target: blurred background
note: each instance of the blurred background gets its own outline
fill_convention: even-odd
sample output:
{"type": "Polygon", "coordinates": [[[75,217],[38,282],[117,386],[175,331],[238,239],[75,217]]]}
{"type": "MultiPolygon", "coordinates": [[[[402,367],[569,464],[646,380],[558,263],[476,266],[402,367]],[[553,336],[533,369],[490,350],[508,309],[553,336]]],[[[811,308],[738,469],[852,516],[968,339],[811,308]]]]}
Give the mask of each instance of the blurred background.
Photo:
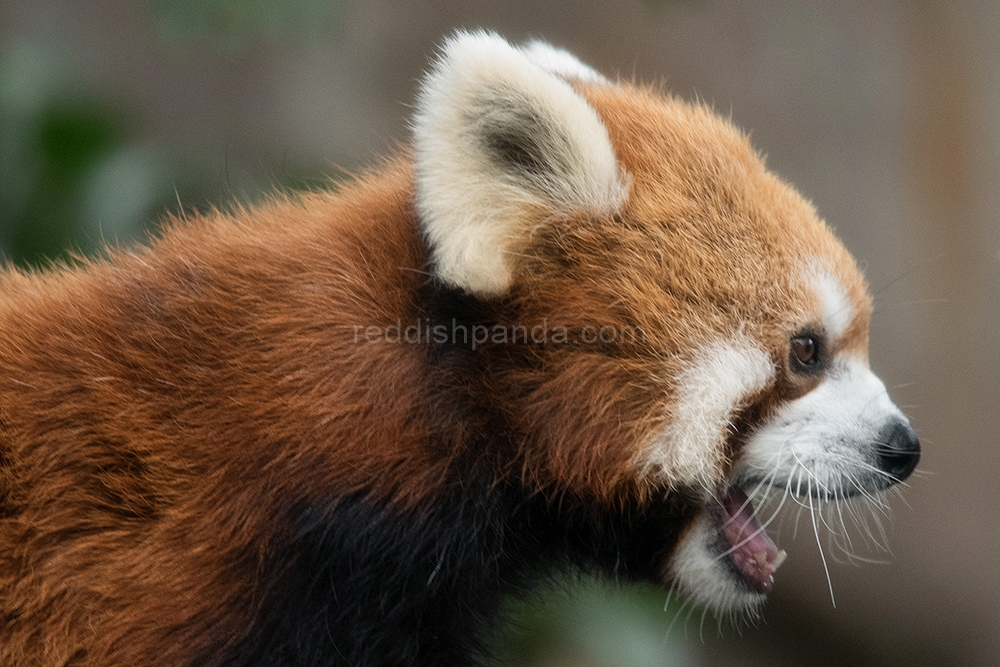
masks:
{"type": "Polygon", "coordinates": [[[871,363],[912,419],[925,449],[919,472],[893,504],[889,553],[869,553],[883,564],[830,563],[834,605],[808,519],[795,535],[793,516],[777,537],[790,554],[758,627],[723,624],[667,600],[663,591],[574,580],[513,607],[514,627],[496,646],[498,664],[562,666],[735,665],[1000,665],[1000,446],[1000,223],[1000,4],[992,0],[796,3],[780,0],[652,0],[408,2],[397,0],[0,0],[0,251],[10,261],[37,267],[70,251],[92,253],[105,244],[139,240],[165,214],[254,201],[273,191],[320,187],[408,140],[407,120],[418,79],[442,37],[458,27],[495,29],[514,41],[538,36],[571,50],[601,71],[665,84],[680,96],[705,100],[749,131],[771,167],[811,198],[859,260],[876,294],[871,363]]]}

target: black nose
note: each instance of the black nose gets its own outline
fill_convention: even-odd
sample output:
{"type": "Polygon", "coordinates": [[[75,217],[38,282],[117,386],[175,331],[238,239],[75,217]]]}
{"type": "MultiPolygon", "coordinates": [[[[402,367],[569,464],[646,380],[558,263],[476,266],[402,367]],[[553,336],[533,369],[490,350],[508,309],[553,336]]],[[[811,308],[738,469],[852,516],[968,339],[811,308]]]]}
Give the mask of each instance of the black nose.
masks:
{"type": "Polygon", "coordinates": [[[920,458],[920,447],[919,442],[912,428],[906,423],[902,421],[896,421],[885,428],[881,433],[877,447],[878,464],[881,469],[888,477],[884,480],[886,486],[896,483],[905,479],[913,472],[920,458]]]}

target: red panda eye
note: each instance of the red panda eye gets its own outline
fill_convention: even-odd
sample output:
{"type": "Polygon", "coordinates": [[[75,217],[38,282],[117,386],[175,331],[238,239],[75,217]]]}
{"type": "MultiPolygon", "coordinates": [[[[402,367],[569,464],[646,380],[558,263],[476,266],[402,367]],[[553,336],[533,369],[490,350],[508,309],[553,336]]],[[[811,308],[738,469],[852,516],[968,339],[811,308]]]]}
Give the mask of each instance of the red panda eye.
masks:
{"type": "Polygon", "coordinates": [[[819,360],[819,345],[815,337],[811,336],[798,336],[792,339],[791,344],[792,355],[797,362],[805,366],[814,366],[819,360]]]}

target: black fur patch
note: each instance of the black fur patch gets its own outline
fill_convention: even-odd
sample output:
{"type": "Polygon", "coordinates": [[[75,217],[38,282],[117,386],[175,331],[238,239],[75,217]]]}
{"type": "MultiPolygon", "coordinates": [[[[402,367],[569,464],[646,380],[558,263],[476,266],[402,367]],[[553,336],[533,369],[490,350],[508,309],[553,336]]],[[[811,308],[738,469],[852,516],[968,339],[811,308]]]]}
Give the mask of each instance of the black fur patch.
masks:
{"type": "Polygon", "coordinates": [[[354,667],[397,665],[477,665],[481,638],[490,636],[503,596],[520,594],[551,572],[572,566],[626,580],[659,580],[663,563],[695,510],[680,496],[642,508],[632,507],[596,516],[569,498],[554,504],[509,482],[496,485],[479,480],[456,480],[452,493],[429,507],[403,513],[357,496],[340,500],[330,506],[300,508],[292,518],[295,537],[271,560],[270,581],[258,620],[226,665],[230,667],[263,666],[350,665],[354,667]]]}
{"type": "Polygon", "coordinates": [[[474,106],[470,119],[477,141],[492,164],[529,184],[541,185],[571,170],[566,158],[570,155],[570,142],[561,129],[532,106],[532,102],[521,97],[515,92],[502,89],[496,89],[474,106]]]}
{"type": "MultiPolygon", "coordinates": [[[[406,510],[359,495],[288,509],[285,519],[289,539],[271,553],[262,570],[253,562],[238,566],[255,569],[235,576],[254,577],[259,596],[257,620],[225,663],[228,667],[342,665],[350,667],[479,665],[483,644],[498,629],[503,598],[522,594],[554,573],[575,568],[623,580],[660,582],[665,561],[698,508],[694,494],[665,493],[658,502],[597,510],[579,497],[531,492],[520,483],[519,468],[504,475],[502,461],[511,461],[520,437],[491,406],[490,366],[513,363],[506,345],[476,351],[460,343],[428,345],[433,401],[449,418],[435,446],[453,456],[449,477],[442,488],[418,508],[406,510]],[[461,450],[455,455],[446,433],[464,433],[461,450]]],[[[413,315],[433,324],[491,326],[510,305],[502,300],[484,300],[430,281],[421,289],[413,315]]]]}

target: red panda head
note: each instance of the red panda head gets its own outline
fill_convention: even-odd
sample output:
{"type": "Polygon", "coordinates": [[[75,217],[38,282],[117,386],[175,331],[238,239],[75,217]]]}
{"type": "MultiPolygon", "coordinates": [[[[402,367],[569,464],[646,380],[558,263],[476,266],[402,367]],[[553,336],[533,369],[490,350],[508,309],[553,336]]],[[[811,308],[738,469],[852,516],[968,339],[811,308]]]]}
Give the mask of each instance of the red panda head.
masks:
{"type": "Polygon", "coordinates": [[[790,496],[804,504],[876,493],[908,476],[916,464],[920,449],[911,427],[868,366],[867,345],[871,300],[856,264],[809,203],[769,171],[741,132],[706,108],[626,83],[611,82],[564,51],[537,43],[518,48],[489,33],[461,34],[450,39],[423,86],[415,122],[417,206],[434,273],[439,282],[497,306],[499,325],[517,337],[518,326],[533,334],[524,362],[498,367],[494,381],[505,413],[524,437],[517,460],[526,483],[543,492],[569,491],[597,507],[627,502],[654,502],[665,494],[686,492],[700,508],[662,564],[662,578],[722,612],[750,607],[761,601],[783,556],[763,530],[748,497],[790,496]]]}

